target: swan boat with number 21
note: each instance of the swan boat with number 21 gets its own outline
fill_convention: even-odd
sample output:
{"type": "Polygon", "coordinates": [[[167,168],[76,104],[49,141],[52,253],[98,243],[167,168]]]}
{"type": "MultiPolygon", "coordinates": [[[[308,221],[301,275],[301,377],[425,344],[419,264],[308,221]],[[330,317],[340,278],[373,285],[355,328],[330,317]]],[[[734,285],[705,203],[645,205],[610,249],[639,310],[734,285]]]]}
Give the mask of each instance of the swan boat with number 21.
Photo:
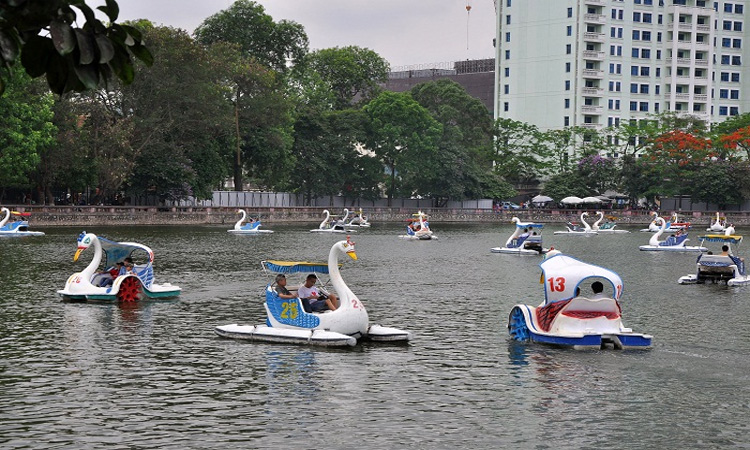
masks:
{"type": "Polygon", "coordinates": [[[525,341],[583,349],[587,348],[596,349],[613,348],[617,349],[650,347],[652,339],[650,335],[636,333],[623,325],[619,301],[623,291],[623,283],[619,275],[610,270],[583,262],[554,250],[550,250],[541,265],[545,296],[544,301],[537,307],[521,304],[514,306],[509,316],[508,330],[512,340],[525,341]],[[591,277],[605,280],[611,284],[613,298],[588,298],[575,295],[582,282],[591,277]]]}
{"type": "Polygon", "coordinates": [[[284,274],[303,273],[329,274],[331,283],[339,298],[339,307],[335,310],[309,313],[304,310],[302,302],[299,298],[285,299],[280,297],[271,282],[265,289],[265,307],[267,315],[266,325],[242,325],[234,324],[215,327],[215,333],[222,337],[255,341],[332,346],[354,346],[359,338],[366,338],[375,341],[387,341],[391,342],[408,341],[411,336],[410,332],[369,323],[369,317],[364,305],[343,281],[339,269],[339,255],[346,255],[356,260],[357,256],[353,242],[348,238],[334,244],[329,252],[328,263],[291,262],[287,261],[263,261],[262,266],[267,272],[284,274]]]}
{"type": "Polygon", "coordinates": [[[64,289],[56,291],[65,300],[111,301],[127,302],[147,299],[165,299],[179,296],[182,288],[168,283],[158,284],[154,283],[153,265],[154,253],[150,248],[142,244],[130,242],[120,242],[112,241],[84,231],[78,236],[78,248],[72,261],[77,261],[81,253],[93,245],[95,251],[93,259],[85,269],[70,276],[66,282],[64,289]],[[105,253],[105,267],[112,267],[137,252],[147,254],[147,263],[135,264],[131,272],[112,275],[108,271],[96,272],[105,253]]]}

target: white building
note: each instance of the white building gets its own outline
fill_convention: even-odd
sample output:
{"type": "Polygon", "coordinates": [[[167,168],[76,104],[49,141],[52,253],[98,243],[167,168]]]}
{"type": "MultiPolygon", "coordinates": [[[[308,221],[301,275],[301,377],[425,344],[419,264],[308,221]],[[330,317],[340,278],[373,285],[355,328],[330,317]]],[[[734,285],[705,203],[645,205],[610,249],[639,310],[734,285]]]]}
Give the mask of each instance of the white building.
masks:
{"type": "Polygon", "coordinates": [[[695,115],[712,122],[721,121],[732,115],[750,112],[750,90],[742,88],[742,81],[750,81],[749,45],[743,45],[748,31],[744,21],[750,0],[502,0],[496,0],[497,22],[495,116],[534,124],[543,130],[574,126],[599,129],[667,110],[695,115]]]}

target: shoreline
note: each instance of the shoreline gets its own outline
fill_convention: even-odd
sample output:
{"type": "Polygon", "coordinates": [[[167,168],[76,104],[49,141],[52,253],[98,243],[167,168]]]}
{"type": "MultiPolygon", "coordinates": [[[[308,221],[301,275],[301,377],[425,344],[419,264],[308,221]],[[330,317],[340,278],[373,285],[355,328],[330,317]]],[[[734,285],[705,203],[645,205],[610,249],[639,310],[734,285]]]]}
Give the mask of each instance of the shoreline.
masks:
{"type": "MultiPolygon", "coordinates": [[[[237,213],[238,207],[166,207],[144,206],[86,206],[2,205],[13,211],[30,212],[30,225],[34,227],[61,226],[133,225],[233,225],[239,218],[237,213]]],[[[587,221],[592,222],[596,220],[595,209],[530,209],[494,211],[483,209],[423,208],[423,212],[428,214],[432,223],[510,223],[513,216],[524,222],[553,223],[579,222],[582,211],[588,211],[591,215],[587,221]]],[[[321,222],[325,208],[321,207],[267,207],[263,208],[245,208],[249,217],[259,217],[267,225],[284,223],[317,224],[321,222]]],[[[373,223],[402,223],[411,218],[417,210],[400,207],[377,207],[365,210],[364,214],[373,223]]],[[[616,217],[619,224],[649,224],[652,219],[648,210],[637,210],[605,209],[603,214],[616,217]]],[[[698,225],[711,223],[716,214],[698,211],[682,211],[679,218],[698,225]]],[[[727,220],[737,226],[750,225],[750,212],[726,212],[727,220]]],[[[344,211],[333,211],[340,215],[344,211]]]]}

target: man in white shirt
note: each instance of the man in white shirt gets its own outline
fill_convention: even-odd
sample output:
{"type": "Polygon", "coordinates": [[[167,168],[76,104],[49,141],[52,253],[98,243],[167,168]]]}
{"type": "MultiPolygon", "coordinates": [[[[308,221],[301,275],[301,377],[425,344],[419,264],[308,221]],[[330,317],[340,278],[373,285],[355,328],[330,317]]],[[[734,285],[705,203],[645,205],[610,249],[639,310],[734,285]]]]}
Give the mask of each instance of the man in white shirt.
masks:
{"type": "Polygon", "coordinates": [[[338,300],[335,294],[325,292],[324,290],[315,286],[318,277],[314,274],[309,274],[304,283],[298,289],[298,296],[302,301],[304,308],[307,312],[316,312],[328,309],[333,311],[337,309],[338,305],[338,300]]]}

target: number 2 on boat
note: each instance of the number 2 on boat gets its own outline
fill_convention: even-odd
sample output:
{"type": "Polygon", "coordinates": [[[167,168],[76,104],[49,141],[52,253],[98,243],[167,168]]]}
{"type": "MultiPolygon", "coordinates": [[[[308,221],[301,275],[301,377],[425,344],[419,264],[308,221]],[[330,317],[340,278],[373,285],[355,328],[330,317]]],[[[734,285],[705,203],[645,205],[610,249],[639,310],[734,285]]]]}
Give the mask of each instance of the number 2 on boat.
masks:
{"type": "Polygon", "coordinates": [[[283,302],[282,305],[283,308],[281,314],[281,318],[288,319],[296,319],[298,315],[298,306],[296,302],[283,302]]]}
{"type": "Polygon", "coordinates": [[[565,290],[565,279],[564,277],[560,277],[554,278],[555,277],[551,277],[546,281],[548,281],[550,289],[550,291],[557,292],[561,292],[565,290]]]}

